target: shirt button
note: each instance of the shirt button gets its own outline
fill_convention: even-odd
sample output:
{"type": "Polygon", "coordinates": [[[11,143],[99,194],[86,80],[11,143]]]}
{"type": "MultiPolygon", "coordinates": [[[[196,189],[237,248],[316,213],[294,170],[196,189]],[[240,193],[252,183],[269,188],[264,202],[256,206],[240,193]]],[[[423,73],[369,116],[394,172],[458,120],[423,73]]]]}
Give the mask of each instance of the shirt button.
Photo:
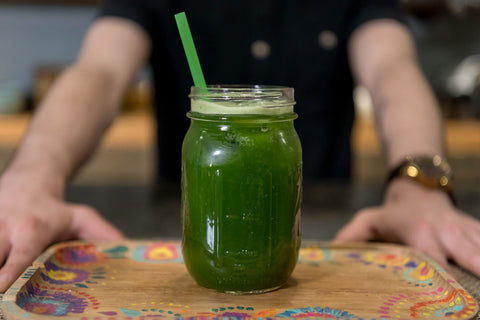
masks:
{"type": "Polygon", "coordinates": [[[325,30],[321,32],[320,32],[318,36],[318,41],[321,47],[325,49],[330,50],[336,47],[338,41],[337,37],[335,33],[329,30],[325,30]]]}
{"type": "Polygon", "coordinates": [[[271,52],[271,48],[269,44],[265,41],[261,40],[256,40],[251,44],[250,49],[251,53],[253,57],[259,60],[263,60],[269,57],[269,56],[271,52]]]}

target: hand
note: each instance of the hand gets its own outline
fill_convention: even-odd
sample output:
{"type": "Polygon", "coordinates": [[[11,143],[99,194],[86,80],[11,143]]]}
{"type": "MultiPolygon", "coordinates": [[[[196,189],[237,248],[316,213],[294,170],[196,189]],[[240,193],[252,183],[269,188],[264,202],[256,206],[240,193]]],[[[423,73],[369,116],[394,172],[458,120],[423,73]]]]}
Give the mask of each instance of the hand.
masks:
{"type": "Polygon", "coordinates": [[[453,206],[447,194],[439,190],[429,190],[413,182],[403,179],[397,179],[392,182],[387,190],[383,206],[361,209],[335,236],[334,242],[341,243],[355,241],[377,240],[402,243],[418,249],[432,258],[448,271],[448,259],[453,260],[459,265],[480,277],[480,222],[457,209],[453,206]]]}
{"type": "Polygon", "coordinates": [[[62,197],[54,192],[50,192],[49,188],[41,188],[34,185],[34,179],[26,180],[19,179],[0,184],[0,292],[4,292],[44,250],[48,246],[55,242],[72,239],[109,240],[119,240],[123,238],[122,233],[106,221],[93,209],[84,205],[74,205],[63,202],[62,197]]]}

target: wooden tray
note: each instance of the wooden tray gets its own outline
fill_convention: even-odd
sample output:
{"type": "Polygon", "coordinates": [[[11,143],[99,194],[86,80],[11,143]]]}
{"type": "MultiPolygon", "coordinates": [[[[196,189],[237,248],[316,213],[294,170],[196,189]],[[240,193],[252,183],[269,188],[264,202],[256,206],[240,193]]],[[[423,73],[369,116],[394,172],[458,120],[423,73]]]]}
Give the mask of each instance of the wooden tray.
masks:
{"type": "Polygon", "coordinates": [[[477,313],[478,307],[474,299],[446,272],[426,257],[402,246],[386,244],[362,244],[347,246],[338,246],[325,243],[308,243],[300,252],[299,262],[289,282],[281,289],[267,294],[237,296],[220,293],[198,286],[188,274],[182,260],[179,242],[129,241],[121,243],[97,243],[69,242],[56,245],[46,251],[12,286],[5,294],[2,306],[6,319],[50,319],[63,316],[67,319],[92,320],[190,318],[244,319],[265,318],[406,319],[470,319],[477,313]]]}

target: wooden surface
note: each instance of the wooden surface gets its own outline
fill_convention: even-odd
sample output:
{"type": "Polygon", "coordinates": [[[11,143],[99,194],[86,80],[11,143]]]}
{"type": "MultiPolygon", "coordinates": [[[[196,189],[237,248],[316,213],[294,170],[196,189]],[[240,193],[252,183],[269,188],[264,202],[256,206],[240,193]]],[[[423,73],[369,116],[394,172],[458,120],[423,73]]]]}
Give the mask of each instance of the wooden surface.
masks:
{"type": "Polygon", "coordinates": [[[2,308],[6,319],[51,319],[65,316],[69,319],[145,319],[221,317],[250,318],[286,318],[307,317],[347,319],[468,319],[474,317],[478,309],[476,302],[452,277],[425,257],[399,245],[371,244],[344,246],[334,246],[327,243],[309,243],[301,250],[299,262],[289,282],[279,290],[267,294],[244,296],[234,296],[199,287],[188,274],[183,264],[178,242],[129,241],[124,243],[90,244],[79,242],[65,243],[52,247],[33,264],[12,286],[3,297],[2,308]]]}

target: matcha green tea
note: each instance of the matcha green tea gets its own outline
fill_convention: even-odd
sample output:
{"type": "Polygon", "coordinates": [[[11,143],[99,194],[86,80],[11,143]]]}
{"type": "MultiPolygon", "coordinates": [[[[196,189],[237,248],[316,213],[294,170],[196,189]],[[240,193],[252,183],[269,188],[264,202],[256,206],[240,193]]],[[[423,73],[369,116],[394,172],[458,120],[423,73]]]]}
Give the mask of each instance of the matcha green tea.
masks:
{"type": "Polygon", "coordinates": [[[302,163],[300,142],[293,125],[296,115],[293,111],[293,88],[252,86],[248,87],[225,87],[193,88],[191,93],[192,109],[188,114],[191,124],[183,143],[182,162],[183,257],[189,272],[199,285],[224,292],[235,293],[259,293],[274,290],[285,283],[296,265],[300,243],[300,208],[302,192],[302,163]]]}

